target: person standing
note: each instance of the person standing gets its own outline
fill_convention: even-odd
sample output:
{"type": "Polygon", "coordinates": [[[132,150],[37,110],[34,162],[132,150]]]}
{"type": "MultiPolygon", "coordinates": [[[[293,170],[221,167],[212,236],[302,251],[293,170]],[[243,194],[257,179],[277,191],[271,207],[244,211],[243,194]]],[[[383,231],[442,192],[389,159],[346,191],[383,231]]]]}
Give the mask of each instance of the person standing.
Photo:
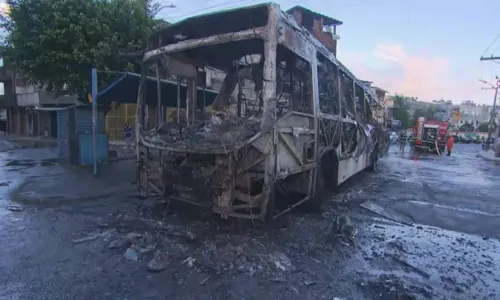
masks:
{"type": "Polygon", "coordinates": [[[127,122],[125,125],[124,132],[125,144],[124,148],[127,149],[127,148],[132,149],[132,142],[133,130],[129,124],[127,122]]]}
{"type": "Polygon", "coordinates": [[[404,130],[400,133],[399,140],[400,151],[403,152],[404,152],[405,146],[406,145],[408,136],[407,135],[406,130],[404,130]]]}
{"type": "Polygon", "coordinates": [[[447,156],[451,156],[451,154],[454,144],[454,137],[451,135],[449,135],[447,141],[447,156]]]}

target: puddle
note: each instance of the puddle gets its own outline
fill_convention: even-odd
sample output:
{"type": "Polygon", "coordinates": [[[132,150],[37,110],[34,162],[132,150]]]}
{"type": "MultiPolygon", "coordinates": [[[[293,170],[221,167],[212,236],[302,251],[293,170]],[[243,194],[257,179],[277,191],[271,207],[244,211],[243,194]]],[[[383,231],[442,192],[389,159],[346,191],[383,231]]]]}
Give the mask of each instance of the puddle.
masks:
{"type": "Polygon", "coordinates": [[[38,166],[53,166],[59,163],[57,159],[44,159],[38,162],[32,159],[26,159],[18,160],[14,159],[12,160],[7,160],[3,167],[11,167],[6,171],[17,171],[38,166]]]}
{"type": "Polygon", "coordinates": [[[40,166],[53,166],[57,164],[58,164],[58,160],[56,159],[45,159],[41,161],[40,166]]]}
{"type": "Polygon", "coordinates": [[[3,166],[6,167],[33,167],[37,165],[37,164],[33,159],[29,159],[17,160],[13,159],[15,160],[7,160],[7,163],[3,166]]]}

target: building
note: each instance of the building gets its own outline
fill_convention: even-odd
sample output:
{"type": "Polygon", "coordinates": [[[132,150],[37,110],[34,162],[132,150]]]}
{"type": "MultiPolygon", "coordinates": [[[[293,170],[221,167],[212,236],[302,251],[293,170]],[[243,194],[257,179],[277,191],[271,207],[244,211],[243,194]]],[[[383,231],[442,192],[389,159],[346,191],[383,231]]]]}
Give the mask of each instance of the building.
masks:
{"type": "Polygon", "coordinates": [[[0,130],[6,132],[10,132],[10,127],[9,120],[11,119],[10,115],[12,111],[16,106],[15,88],[14,84],[15,80],[14,77],[14,73],[11,68],[4,59],[0,58],[0,107],[2,118],[1,123],[2,127],[0,130]]]}
{"type": "Polygon", "coordinates": [[[76,97],[67,95],[63,96],[56,96],[27,83],[11,66],[8,62],[3,59],[0,68],[0,91],[3,91],[3,95],[0,95],[0,108],[4,108],[6,112],[7,134],[33,136],[57,136],[57,121],[56,114],[53,108],[65,107],[73,105],[79,102],[76,97]]]}
{"type": "Polygon", "coordinates": [[[295,6],[286,12],[294,16],[298,23],[300,25],[304,27],[329,50],[336,56],[337,54],[337,41],[340,37],[337,34],[337,26],[344,24],[340,21],[332,18],[312,11],[308,9],[301,6],[295,6]]]}
{"type": "Polygon", "coordinates": [[[394,118],[394,97],[392,96],[386,96],[384,100],[384,110],[386,121],[387,127],[391,127],[393,122],[392,122],[394,118]]]}
{"type": "Polygon", "coordinates": [[[382,124],[387,125],[388,123],[388,119],[387,121],[388,115],[385,106],[385,102],[387,91],[378,87],[369,85],[376,96],[378,101],[381,105],[378,106],[374,108],[374,116],[377,121],[382,124]]]}
{"type": "Polygon", "coordinates": [[[476,124],[480,124],[486,122],[488,122],[491,116],[492,106],[478,105],[473,101],[468,100],[461,103],[458,107],[460,114],[460,118],[458,121],[458,125],[462,125],[466,123],[476,124]]]}

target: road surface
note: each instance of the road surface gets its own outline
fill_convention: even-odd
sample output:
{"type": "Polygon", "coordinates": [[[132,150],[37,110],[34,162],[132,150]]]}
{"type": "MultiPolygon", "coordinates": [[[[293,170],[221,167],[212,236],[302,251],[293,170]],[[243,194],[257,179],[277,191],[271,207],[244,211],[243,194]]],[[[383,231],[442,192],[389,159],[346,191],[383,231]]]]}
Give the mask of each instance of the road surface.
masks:
{"type": "Polygon", "coordinates": [[[452,157],[395,153],[395,148],[381,161],[378,174],[362,173],[341,187],[338,193],[325,200],[325,207],[322,215],[310,215],[294,212],[276,221],[271,228],[260,225],[223,221],[209,214],[192,210],[188,214],[183,206],[165,210],[165,204],[139,198],[128,190],[111,195],[100,196],[82,201],[73,201],[70,196],[56,204],[30,205],[15,202],[17,189],[26,179],[44,181],[44,174],[53,174],[55,152],[44,149],[30,149],[11,151],[4,144],[0,159],[0,299],[329,299],[493,299],[500,299],[499,267],[500,207],[499,197],[500,167],[476,157],[479,145],[457,145],[452,157]],[[334,218],[341,214],[349,215],[358,230],[353,243],[335,235],[331,230],[334,218]]]}

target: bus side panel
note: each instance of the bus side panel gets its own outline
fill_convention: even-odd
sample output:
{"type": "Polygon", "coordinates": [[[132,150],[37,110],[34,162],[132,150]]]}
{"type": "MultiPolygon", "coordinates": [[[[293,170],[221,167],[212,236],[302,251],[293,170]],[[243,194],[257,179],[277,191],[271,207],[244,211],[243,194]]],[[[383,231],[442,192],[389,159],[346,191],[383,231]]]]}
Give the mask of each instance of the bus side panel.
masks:
{"type": "Polygon", "coordinates": [[[344,159],[339,161],[338,178],[338,185],[346,181],[351,177],[367,168],[370,158],[368,153],[363,153],[357,157],[344,159]]]}

